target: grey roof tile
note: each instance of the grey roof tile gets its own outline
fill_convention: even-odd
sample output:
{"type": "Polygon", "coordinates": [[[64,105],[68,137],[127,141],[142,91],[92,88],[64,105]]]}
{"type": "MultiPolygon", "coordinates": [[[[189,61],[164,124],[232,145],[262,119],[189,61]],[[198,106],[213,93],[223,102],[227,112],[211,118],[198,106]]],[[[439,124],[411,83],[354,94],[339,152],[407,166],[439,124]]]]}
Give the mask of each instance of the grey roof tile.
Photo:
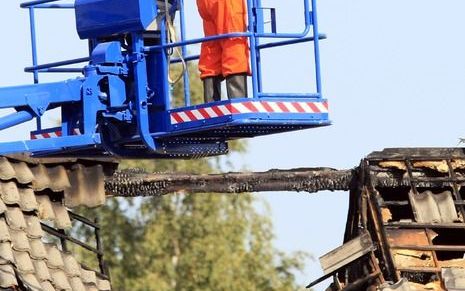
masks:
{"type": "Polygon", "coordinates": [[[20,202],[20,198],[18,189],[16,183],[13,181],[9,181],[7,182],[1,182],[0,185],[1,186],[0,193],[0,197],[6,205],[13,205],[18,204],[18,206],[20,202]]]}
{"type": "Polygon", "coordinates": [[[59,202],[52,202],[52,206],[54,213],[55,218],[54,223],[55,221],[55,227],[59,229],[67,229],[71,228],[72,225],[71,220],[69,216],[68,211],[61,201],[57,201],[59,202]]]}
{"type": "Polygon", "coordinates": [[[98,279],[97,280],[97,286],[99,290],[103,291],[107,291],[111,290],[111,285],[109,281],[108,280],[98,279]]]}
{"type": "Polygon", "coordinates": [[[39,164],[30,168],[34,176],[34,180],[32,181],[32,185],[33,189],[37,191],[41,191],[50,188],[50,184],[51,184],[50,178],[48,174],[48,171],[46,166],[41,164],[39,164]]]}
{"type": "Polygon", "coordinates": [[[37,195],[36,198],[39,206],[38,209],[38,214],[40,219],[45,220],[52,220],[52,222],[55,218],[55,214],[52,207],[52,204],[48,195],[37,195]]]}
{"type": "Polygon", "coordinates": [[[444,284],[447,290],[451,291],[460,290],[465,290],[465,269],[455,268],[443,268],[441,271],[442,278],[444,282],[444,284]]]}
{"type": "Polygon", "coordinates": [[[52,269],[51,271],[50,269],[52,279],[52,283],[57,290],[72,290],[71,286],[66,275],[64,271],[60,269],[52,269]]]}
{"type": "Polygon", "coordinates": [[[34,192],[32,188],[20,188],[19,191],[20,200],[19,203],[21,210],[28,212],[33,211],[38,209],[38,205],[34,192]]]}
{"type": "Polygon", "coordinates": [[[0,265],[11,263],[15,262],[14,261],[14,258],[12,249],[11,244],[10,242],[1,242],[0,245],[0,265]]]}
{"type": "Polygon", "coordinates": [[[8,226],[4,218],[0,218],[0,242],[11,241],[11,237],[10,235],[8,226]]]}
{"type": "Polygon", "coordinates": [[[81,182],[86,179],[83,169],[84,167],[81,165],[77,165],[75,168],[70,170],[69,175],[70,182],[72,183],[73,187],[71,187],[65,191],[65,205],[72,208],[83,204],[87,195],[85,187],[81,182]]]}
{"type": "Polygon", "coordinates": [[[69,180],[68,174],[64,166],[58,165],[60,166],[48,167],[47,169],[48,175],[50,179],[51,183],[50,182],[49,188],[53,190],[54,191],[62,191],[71,187],[70,178],[69,180]]]}
{"type": "Polygon", "coordinates": [[[26,230],[28,237],[33,238],[39,238],[43,237],[44,233],[41,226],[39,218],[35,215],[26,215],[28,214],[24,215],[24,216],[26,223],[27,228],[26,230]]]}
{"type": "Polygon", "coordinates": [[[26,230],[27,226],[26,227],[26,222],[22,211],[17,207],[7,207],[7,210],[5,214],[6,220],[7,223],[10,228],[10,229],[19,230],[26,230]]]}
{"type": "Polygon", "coordinates": [[[31,183],[34,179],[34,176],[29,167],[27,163],[23,162],[11,162],[11,164],[15,172],[15,177],[18,182],[22,184],[27,184],[31,183]]]}
{"type": "Polygon", "coordinates": [[[55,289],[50,281],[42,281],[41,284],[42,290],[45,291],[56,291],[56,289],[55,289]]]}
{"type": "Polygon", "coordinates": [[[6,206],[2,199],[0,199],[0,214],[3,214],[6,210],[6,206]]]}
{"type": "Polygon", "coordinates": [[[96,280],[97,280],[95,272],[81,268],[81,278],[84,284],[88,285],[92,285],[96,286],[96,280]]]}
{"type": "Polygon", "coordinates": [[[436,223],[441,221],[441,216],[439,210],[435,201],[432,195],[433,195],[431,191],[424,191],[426,192],[415,194],[412,192],[409,193],[410,200],[412,204],[414,211],[415,218],[417,222],[422,222],[429,223],[436,222],[436,223]]]}
{"type": "Polygon", "coordinates": [[[37,259],[46,259],[47,257],[47,252],[43,243],[41,239],[39,238],[35,238],[37,239],[30,239],[29,241],[31,249],[30,254],[32,258],[37,259]]]}
{"type": "Polygon", "coordinates": [[[3,157],[0,157],[0,180],[9,180],[15,178],[16,174],[14,169],[13,167],[7,158],[3,157]]]}
{"type": "Polygon", "coordinates": [[[88,207],[95,207],[103,205],[105,201],[104,176],[103,166],[99,165],[88,167],[86,167],[80,164],[75,164],[69,172],[70,181],[73,186],[65,190],[65,204],[69,207],[74,207],[80,205],[84,205],[88,207]]]}
{"type": "Polygon", "coordinates": [[[68,279],[73,290],[74,291],[86,291],[86,289],[80,277],[72,277],[68,279]]]}
{"type": "Polygon", "coordinates": [[[34,271],[34,267],[31,259],[28,252],[17,251],[13,250],[13,254],[15,259],[15,264],[17,268],[20,272],[24,274],[27,273],[33,273],[34,271]]]}
{"type": "Polygon", "coordinates": [[[4,288],[8,288],[12,286],[16,286],[18,284],[17,282],[15,273],[13,267],[10,265],[0,265],[0,287],[4,288]]]}
{"type": "Polygon", "coordinates": [[[80,265],[71,253],[63,253],[63,255],[62,255],[65,266],[65,270],[68,277],[79,277],[81,276],[81,272],[80,269],[81,269],[80,265]]]}
{"type": "Polygon", "coordinates": [[[13,249],[13,250],[23,252],[30,252],[31,248],[25,231],[21,230],[10,230],[11,241],[11,245],[13,249]]]}
{"type": "Polygon", "coordinates": [[[434,223],[452,223],[458,221],[458,217],[451,191],[445,191],[436,195],[429,190],[415,195],[412,191],[408,194],[414,211],[415,218],[417,222],[434,223]]]}
{"type": "Polygon", "coordinates": [[[60,269],[64,270],[64,264],[61,252],[54,244],[44,244],[47,252],[47,259],[46,263],[49,268],[54,269],[60,269]]]}
{"type": "Polygon", "coordinates": [[[456,222],[459,220],[457,212],[452,195],[453,194],[449,191],[444,191],[444,192],[437,194],[433,194],[433,197],[438,207],[440,215],[441,215],[441,221],[445,223],[451,223],[456,222]]]}
{"type": "Polygon", "coordinates": [[[32,261],[35,269],[35,272],[37,276],[40,281],[47,281],[45,280],[51,281],[51,276],[48,268],[44,260],[40,259],[40,260],[33,259],[32,261]]]}
{"type": "Polygon", "coordinates": [[[40,282],[39,281],[34,273],[28,273],[26,274],[21,274],[21,279],[23,283],[24,284],[34,290],[40,290],[41,288],[40,282]]]}

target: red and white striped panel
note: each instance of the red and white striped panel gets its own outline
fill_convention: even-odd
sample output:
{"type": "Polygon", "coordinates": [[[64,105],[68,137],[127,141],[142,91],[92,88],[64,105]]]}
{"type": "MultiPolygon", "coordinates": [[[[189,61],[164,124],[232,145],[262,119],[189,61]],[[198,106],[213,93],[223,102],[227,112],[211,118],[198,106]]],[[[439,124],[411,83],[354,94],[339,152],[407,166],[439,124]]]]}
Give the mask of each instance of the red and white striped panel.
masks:
{"type": "MultiPolygon", "coordinates": [[[[41,139],[52,138],[61,137],[62,135],[62,131],[60,130],[56,130],[54,131],[38,133],[31,133],[30,137],[32,138],[30,139],[41,139]]],[[[79,128],[75,128],[73,132],[74,132],[74,135],[81,135],[80,129],[79,128]]]]}
{"type": "Polygon", "coordinates": [[[203,120],[220,117],[237,114],[258,113],[295,113],[299,114],[324,113],[328,113],[328,105],[327,101],[321,102],[304,102],[258,101],[243,101],[245,102],[232,103],[224,105],[214,105],[214,106],[176,112],[172,112],[170,115],[171,123],[172,125],[189,122],[203,120]]]}

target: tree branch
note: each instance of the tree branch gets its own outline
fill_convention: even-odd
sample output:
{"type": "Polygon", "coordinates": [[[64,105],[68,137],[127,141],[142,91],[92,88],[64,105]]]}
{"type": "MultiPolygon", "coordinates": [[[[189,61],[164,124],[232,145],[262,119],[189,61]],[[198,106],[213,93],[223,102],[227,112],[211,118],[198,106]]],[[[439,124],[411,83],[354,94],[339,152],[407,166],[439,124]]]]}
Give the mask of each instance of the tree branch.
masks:
{"type": "Polygon", "coordinates": [[[140,170],[125,170],[116,172],[111,178],[107,179],[105,185],[108,195],[124,197],[155,196],[178,192],[197,193],[234,193],[276,191],[288,191],[312,193],[327,190],[331,191],[342,190],[349,190],[351,183],[356,175],[356,170],[339,170],[328,168],[299,168],[287,170],[271,170],[264,172],[247,172],[216,174],[200,174],[202,175],[171,173],[147,173],[140,170]]]}

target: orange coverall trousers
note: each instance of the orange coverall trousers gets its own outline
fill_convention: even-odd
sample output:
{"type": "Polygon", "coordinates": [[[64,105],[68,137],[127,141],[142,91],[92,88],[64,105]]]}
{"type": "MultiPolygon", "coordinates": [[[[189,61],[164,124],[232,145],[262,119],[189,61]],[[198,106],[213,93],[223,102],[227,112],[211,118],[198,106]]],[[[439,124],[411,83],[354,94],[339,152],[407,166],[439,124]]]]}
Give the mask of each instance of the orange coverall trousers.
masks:
{"type": "MultiPolygon", "coordinates": [[[[249,50],[247,38],[230,38],[202,43],[199,64],[199,70],[201,74],[201,79],[216,76],[226,76],[245,73],[250,74],[249,59],[249,50]]],[[[246,20],[247,12],[245,0],[197,0],[199,13],[203,20],[204,34],[207,36],[237,32],[242,32],[246,31],[246,20]]]]}

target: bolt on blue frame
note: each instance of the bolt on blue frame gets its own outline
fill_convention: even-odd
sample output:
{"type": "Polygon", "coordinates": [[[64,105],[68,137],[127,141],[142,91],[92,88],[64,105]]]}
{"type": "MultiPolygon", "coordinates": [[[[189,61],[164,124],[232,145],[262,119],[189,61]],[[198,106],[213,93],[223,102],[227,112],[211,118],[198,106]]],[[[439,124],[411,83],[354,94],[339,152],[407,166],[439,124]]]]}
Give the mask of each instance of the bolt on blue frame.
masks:
{"type": "MultiPolygon", "coordinates": [[[[247,0],[248,10],[248,29],[244,32],[238,32],[195,39],[187,39],[184,0],[170,1],[174,4],[169,11],[161,11],[154,0],[77,0],[73,3],[65,3],[61,0],[36,0],[21,4],[22,8],[29,9],[32,51],[32,66],[24,69],[33,74],[35,84],[10,88],[0,88],[0,108],[15,108],[17,112],[5,117],[0,117],[0,130],[37,118],[37,129],[31,133],[31,140],[0,144],[0,154],[25,151],[35,155],[48,156],[98,156],[113,155],[142,158],[174,157],[187,158],[223,154],[227,152],[227,140],[250,137],[329,125],[327,101],[322,98],[319,40],[327,38],[318,32],[316,0],[303,0],[305,29],[299,33],[277,33],[275,9],[271,8],[271,32],[265,32],[264,9],[260,0],[247,0]],[[232,37],[245,37],[249,39],[252,80],[252,98],[241,98],[191,106],[190,83],[188,72],[184,70],[184,106],[177,108],[170,107],[171,93],[168,77],[168,50],[180,46],[183,61],[190,62],[197,60],[199,55],[188,55],[188,46],[232,37]],[[314,71],[316,92],[306,93],[272,93],[263,91],[261,51],[265,49],[287,46],[306,42],[313,42],[314,71]],[[81,38],[89,41],[89,57],[38,65],[35,9],[75,9],[78,33],[81,38]],[[179,42],[169,43],[166,30],[166,13],[174,14],[179,12],[181,38],[179,42]],[[48,84],[39,84],[39,73],[72,73],[83,72],[83,78],[48,84]],[[43,129],[40,119],[44,112],[57,107],[62,108],[62,125],[57,128],[43,129]],[[147,31],[148,23],[158,19],[156,30],[147,31]],[[84,68],[63,66],[89,62],[84,68]]],[[[171,63],[181,62],[181,59],[173,59],[171,63]]]]}

